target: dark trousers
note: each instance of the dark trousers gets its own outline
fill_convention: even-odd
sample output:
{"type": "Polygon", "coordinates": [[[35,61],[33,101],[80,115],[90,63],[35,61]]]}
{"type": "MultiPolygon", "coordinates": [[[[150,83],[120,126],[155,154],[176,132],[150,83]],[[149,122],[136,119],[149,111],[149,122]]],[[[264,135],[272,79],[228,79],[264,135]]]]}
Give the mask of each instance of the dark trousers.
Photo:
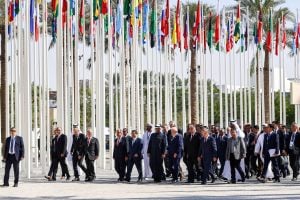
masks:
{"type": "Polygon", "coordinates": [[[70,176],[67,164],[66,163],[66,158],[64,157],[59,156],[53,159],[54,165],[53,175],[53,179],[56,179],[56,175],[58,168],[58,164],[62,165],[61,166],[62,172],[62,176],[65,176],[70,177],[70,176]]]}
{"type": "Polygon", "coordinates": [[[52,158],[49,171],[48,174],[49,177],[53,177],[55,168],[53,158],[52,158]]]}
{"type": "Polygon", "coordinates": [[[293,173],[293,178],[297,178],[299,174],[299,155],[291,154],[289,154],[290,165],[292,169],[293,173]]]}
{"type": "Polygon", "coordinates": [[[11,166],[12,164],[13,166],[14,174],[15,180],[14,178],[14,183],[17,184],[19,180],[19,162],[16,158],[14,154],[13,155],[9,154],[8,155],[6,161],[5,167],[4,184],[5,185],[9,185],[9,177],[11,166]]]}
{"type": "Polygon", "coordinates": [[[78,166],[82,169],[85,174],[87,173],[87,169],[86,168],[83,164],[83,155],[80,160],[79,158],[78,160],[78,155],[76,154],[74,154],[72,158],[73,167],[74,173],[75,178],[79,178],[78,166]]]}
{"type": "Polygon", "coordinates": [[[249,176],[251,169],[251,153],[247,153],[245,159],[244,158],[245,164],[245,176],[248,177],[249,177],[249,176]]]}
{"type": "Polygon", "coordinates": [[[163,177],[164,174],[163,169],[163,160],[159,154],[158,156],[160,157],[156,158],[150,157],[150,167],[153,174],[154,181],[157,182],[161,181],[163,177]]]}
{"type": "Polygon", "coordinates": [[[203,171],[201,179],[202,182],[206,183],[209,178],[210,175],[214,180],[215,176],[214,178],[214,173],[212,167],[212,158],[205,158],[207,159],[202,159],[202,163],[203,171]]]}
{"type": "Polygon", "coordinates": [[[258,156],[255,156],[253,153],[250,158],[251,170],[253,172],[253,176],[255,173],[256,175],[258,171],[258,167],[257,164],[258,156]]]}
{"type": "Polygon", "coordinates": [[[178,180],[179,170],[179,168],[180,158],[169,157],[170,165],[169,164],[171,171],[172,175],[172,179],[174,180],[178,180]]]}
{"type": "Polygon", "coordinates": [[[94,164],[94,160],[89,159],[88,156],[85,156],[86,168],[86,172],[85,170],[86,175],[86,179],[87,178],[91,180],[94,180],[96,178],[94,164]]]}
{"type": "Polygon", "coordinates": [[[117,158],[116,160],[115,158],[115,169],[119,176],[119,180],[122,180],[120,181],[124,180],[125,173],[126,167],[126,165],[125,158],[119,159],[121,158],[117,158]]]}
{"type": "Polygon", "coordinates": [[[138,179],[142,179],[142,159],[138,158],[132,158],[128,160],[127,170],[126,177],[129,181],[131,179],[131,175],[134,164],[135,165],[138,172],[138,179]]]}
{"type": "Polygon", "coordinates": [[[280,177],[278,163],[278,158],[276,157],[270,157],[270,155],[266,155],[268,156],[264,156],[264,164],[263,168],[262,177],[265,178],[266,176],[267,171],[269,163],[272,162],[272,170],[274,174],[274,178],[277,179],[280,177]]]}
{"type": "Polygon", "coordinates": [[[193,182],[195,178],[199,178],[200,176],[200,171],[197,158],[187,158],[186,163],[187,163],[188,177],[188,181],[193,182]]]}
{"type": "Polygon", "coordinates": [[[236,181],[236,177],[235,170],[236,168],[239,173],[243,181],[245,179],[245,175],[240,165],[241,160],[239,158],[238,160],[236,159],[235,158],[233,154],[230,155],[230,159],[231,175],[231,179],[234,183],[236,181]]]}

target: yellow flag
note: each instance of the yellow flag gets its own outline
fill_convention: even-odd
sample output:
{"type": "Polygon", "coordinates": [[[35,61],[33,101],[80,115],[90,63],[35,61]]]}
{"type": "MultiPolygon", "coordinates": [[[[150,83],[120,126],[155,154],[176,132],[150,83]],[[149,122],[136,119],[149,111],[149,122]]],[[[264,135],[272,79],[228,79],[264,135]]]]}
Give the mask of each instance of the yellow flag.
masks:
{"type": "Polygon", "coordinates": [[[176,23],[176,19],[174,19],[174,23],[172,35],[172,44],[175,45],[177,44],[177,30],[176,23]]]}

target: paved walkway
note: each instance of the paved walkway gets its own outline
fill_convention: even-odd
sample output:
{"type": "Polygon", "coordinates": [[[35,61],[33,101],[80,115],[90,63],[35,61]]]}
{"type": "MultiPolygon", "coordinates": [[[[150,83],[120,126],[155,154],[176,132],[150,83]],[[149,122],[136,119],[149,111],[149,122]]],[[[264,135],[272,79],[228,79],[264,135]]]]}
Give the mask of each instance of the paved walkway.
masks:
{"type": "Polygon", "coordinates": [[[290,178],[282,181],[281,183],[267,183],[265,184],[259,183],[255,180],[250,180],[244,183],[236,184],[237,185],[228,184],[218,181],[216,183],[203,186],[197,183],[193,184],[186,184],[182,183],[172,184],[168,181],[160,184],[155,184],[150,181],[144,182],[139,184],[135,183],[136,179],[135,179],[130,183],[119,183],[116,181],[117,175],[112,171],[99,171],[98,176],[96,181],[92,183],[86,183],[83,181],[75,183],[59,180],[55,182],[48,182],[41,177],[35,176],[29,180],[22,178],[18,188],[8,187],[10,188],[0,188],[0,199],[17,199],[67,199],[102,199],[106,200],[111,199],[124,199],[122,200],[137,199],[147,200],[149,199],[176,200],[180,199],[193,200],[203,199],[207,200],[222,199],[228,200],[237,199],[247,200],[254,199],[265,199],[280,200],[289,199],[300,200],[300,182],[291,182],[290,178]]]}

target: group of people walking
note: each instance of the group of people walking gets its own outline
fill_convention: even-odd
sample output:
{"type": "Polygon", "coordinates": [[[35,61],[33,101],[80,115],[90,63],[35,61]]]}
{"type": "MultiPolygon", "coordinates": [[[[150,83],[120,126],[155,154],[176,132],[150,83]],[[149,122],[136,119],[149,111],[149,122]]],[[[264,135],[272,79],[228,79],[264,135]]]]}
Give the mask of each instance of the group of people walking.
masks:
{"type": "MultiPolygon", "coordinates": [[[[140,137],[137,130],[132,130],[130,136],[126,128],[116,130],[113,153],[115,169],[118,174],[118,181],[131,181],[133,167],[136,167],[138,173],[137,182],[152,179],[156,182],[165,181],[169,176],[174,183],[184,180],[183,168],[181,162],[182,158],[187,170],[187,183],[198,181],[205,185],[209,180],[213,183],[218,179],[234,184],[239,181],[243,182],[247,179],[255,176],[259,181],[264,183],[268,181],[279,182],[281,178],[285,178],[292,173],[292,181],[296,181],[299,174],[300,140],[299,126],[293,122],[288,132],[287,127],[275,121],[270,124],[264,124],[261,131],[258,125],[245,124],[242,130],[234,120],[230,124],[226,130],[213,125],[209,127],[198,124],[188,124],[186,133],[183,133],[172,120],[169,124],[155,125],[154,130],[151,124],[147,124],[144,134],[140,137]]],[[[70,180],[71,176],[66,161],[67,154],[71,153],[74,174],[75,178],[71,181],[80,181],[79,166],[85,174],[85,181],[89,182],[96,179],[94,161],[99,157],[99,143],[97,138],[93,137],[92,129],[88,129],[86,135],[81,132],[76,123],[73,127],[73,139],[70,152],[67,151],[67,136],[63,134],[60,127],[55,128],[50,147],[51,163],[48,175],[44,177],[50,181],[55,181],[59,163],[61,165],[62,179],[70,180]]],[[[10,135],[6,140],[4,148],[5,173],[3,186],[9,186],[9,174],[12,164],[15,176],[14,187],[18,187],[19,175],[19,163],[24,157],[24,143],[22,137],[17,135],[15,128],[10,128],[10,135]]]]}

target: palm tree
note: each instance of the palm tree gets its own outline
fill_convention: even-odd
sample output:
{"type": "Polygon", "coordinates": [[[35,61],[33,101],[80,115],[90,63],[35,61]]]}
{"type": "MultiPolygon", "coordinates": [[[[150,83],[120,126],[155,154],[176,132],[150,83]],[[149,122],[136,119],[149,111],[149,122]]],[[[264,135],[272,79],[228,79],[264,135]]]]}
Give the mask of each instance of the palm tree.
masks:
{"type": "MultiPolygon", "coordinates": [[[[286,7],[281,7],[285,2],[285,0],[244,0],[240,1],[241,7],[248,7],[249,11],[249,17],[251,22],[256,22],[257,16],[257,11],[261,9],[262,13],[263,25],[264,23],[263,29],[264,37],[265,39],[269,27],[268,23],[269,19],[268,20],[269,13],[272,8],[273,12],[273,27],[275,27],[275,24],[279,18],[284,15],[287,21],[293,21],[294,17],[293,13],[286,7]]],[[[266,47],[266,44],[264,44],[263,49],[265,56],[263,71],[264,81],[264,102],[265,118],[265,122],[270,122],[270,88],[269,86],[270,82],[269,78],[270,66],[270,54],[266,47]]],[[[254,59],[258,59],[259,53],[257,50],[254,59]]],[[[257,74],[259,69],[258,64],[255,70],[257,74]]],[[[251,63],[255,63],[253,60],[251,63]]]]}

